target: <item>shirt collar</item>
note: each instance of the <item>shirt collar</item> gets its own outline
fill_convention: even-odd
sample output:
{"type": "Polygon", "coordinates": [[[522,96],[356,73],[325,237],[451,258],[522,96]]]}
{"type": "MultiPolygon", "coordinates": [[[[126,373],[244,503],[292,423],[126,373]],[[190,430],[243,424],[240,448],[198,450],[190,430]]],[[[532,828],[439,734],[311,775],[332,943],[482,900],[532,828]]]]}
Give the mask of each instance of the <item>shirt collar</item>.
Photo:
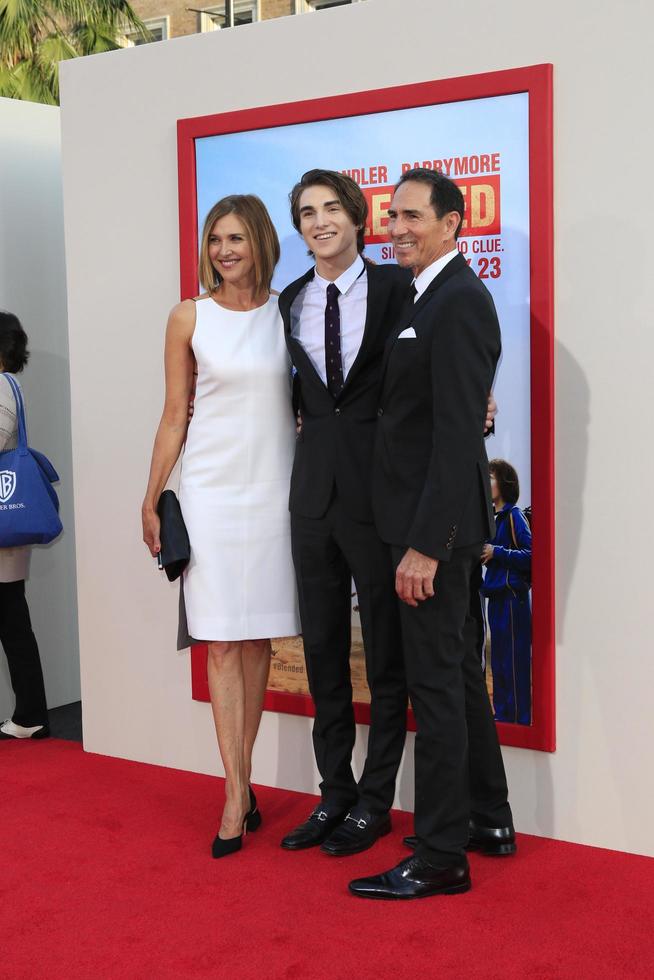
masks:
{"type": "Polygon", "coordinates": [[[413,284],[416,290],[416,301],[420,298],[435,278],[458,253],[458,249],[456,247],[449,252],[438,259],[427,267],[414,279],[413,284]]]}
{"type": "MultiPolygon", "coordinates": [[[[334,282],[338,289],[341,295],[346,294],[365,269],[364,261],[359,253],[351,266],[342,273],[334,282]]],[[[316,270],[315,275],[315,281],[325,292],[330,282],[319,275],[316,270]]]]}

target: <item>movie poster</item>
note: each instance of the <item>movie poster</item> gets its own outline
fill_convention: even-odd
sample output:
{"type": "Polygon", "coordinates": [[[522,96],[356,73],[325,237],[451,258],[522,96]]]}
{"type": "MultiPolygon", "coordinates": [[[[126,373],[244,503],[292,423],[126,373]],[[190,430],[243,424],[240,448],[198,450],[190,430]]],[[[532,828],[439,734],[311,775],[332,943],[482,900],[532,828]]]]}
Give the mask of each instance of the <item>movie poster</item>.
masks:
{"type": "MultiPolygon", "coordinates": [[[[499,407],[495,433],[487,441],[488,458],[507,461],[519,476],[520,495],[504,524],[493,557],[485,568],[485,576],[494,588],[501,583],[501,596],[481,593],[479,606],[486,623],[483,656],[497,720],[526,725],[531,724],[531,559],[530,252],[529,93],[520,93],[208,136],[195,139],[198,238],[208,209],[222,196],[234,193],[256,193],[266,204],[280,237],[281,255],[272,286],[279,291],[311,265],[304,242],[291,224],[288,193],[302,173],[317,166],[347,173],[363,188],[369,207],[365,255],[377,263],[393,263],[396,257],[386,235],[387,213],[396,179],[413,166],[438,169],[458,183],[466,201],[465,219],[457,248],[494,296],[502,331],[503,352],[493,391],[499,407]],[[521,551],[519,571],[510,570],[512,551],[521,551]]],[[[276,640],[268,689],[289,694],[308,694],[301,638],[276,640]]],[[[363,645],[353,589],[352,670],[355,702],[369,702],[363,657],[363,645]]]]}

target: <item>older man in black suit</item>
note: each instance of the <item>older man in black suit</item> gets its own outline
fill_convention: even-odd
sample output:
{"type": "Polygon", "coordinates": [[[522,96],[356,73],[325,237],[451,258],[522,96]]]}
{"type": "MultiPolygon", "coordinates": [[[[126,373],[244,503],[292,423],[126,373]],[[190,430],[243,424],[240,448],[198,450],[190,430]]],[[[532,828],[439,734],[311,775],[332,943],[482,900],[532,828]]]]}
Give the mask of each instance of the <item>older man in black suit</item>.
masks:
{"type": "Polygon", "coordinates": [[[464,202],[458,186],[437,172],[417,169],[402,175],[389,210],[389,229],[399,264],[414,269],[413,293],[389,339],[383,363],[373,474],[373,507],[380,537],[391,546],[409,692],[417,723],[415,755],[415,854],[386,873],[350,882],[350,890],[359,897],[410,898],[467,891],[471,884],[465,848],[472,845],[497,854],[514,852],[515,843],[502,761],[485,685],[473,644],[465,642],[471,579],[479,563],[483,542],[493,535],[494,523],[483,434],[487,403],[501,349],[500,332],[492,297],[455,247],[463,218],[464,202]],[[475,765],[469,766],[469,742],[475,765]]]}

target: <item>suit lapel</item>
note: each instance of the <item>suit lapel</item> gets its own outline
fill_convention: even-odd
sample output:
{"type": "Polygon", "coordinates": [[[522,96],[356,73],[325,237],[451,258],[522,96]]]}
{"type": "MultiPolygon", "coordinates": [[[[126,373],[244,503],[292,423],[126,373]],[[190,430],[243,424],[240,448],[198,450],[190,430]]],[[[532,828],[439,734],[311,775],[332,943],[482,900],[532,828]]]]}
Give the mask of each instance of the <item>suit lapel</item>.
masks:
{"type": "Polygon", "coordinates": [[[392,284],[386,277],[379,275],[377,266],[366,264],[367,286],[366,318],[360,347],[351,368],[346,377],[343,388],[337,398],[341,398],[356,377],[375,343],[392,284]]]}
{"type": "Polygon", "coordinates": [[[467,266],[465,259],[460,253],[451,260],[434,279],[418,300],[414,303],[406,303],[400,315],[396,328],[392,331],[385,348],[382,366],[382,382],[385,375],[390,354],[396,341],[403,330],[410,326],[416,318],[429,303],[437,291],[447,280],[467,266]]]}
{"type": "Polygon", "coordinates": [[[296,366],[300,366],[302,373],[308,372],[313,375],[317,383],[326,390],[326,386],[300,341],[293,337],[291,333],[291,310],[293,303],[303,288],[314,278],[316,267],[312,267],[301,277],[284,290],[283,299],[280,303],[280,311],[283,321],[287,346],[293,362],[296,366]]]}
{"type": "Polygon", "coordinates": [[[451,277],[467,267],[467,261],[460,252],[453,258],[447,264],[441,271],[432,281],[425,291],[420,299],[415,305],[420,307],[420,303],[443,285],[451,277]]]}
{"type": "Polygon", "coordinates": [[[312,267],[301,277],[296,280],[285,289],[280,297],[279,306],[281,315],[283,320],[285,333],[288,338],[291,334],[291,308],[293,303],[304,286],[314,278],[315,272],[315,267],[312,267]]]}

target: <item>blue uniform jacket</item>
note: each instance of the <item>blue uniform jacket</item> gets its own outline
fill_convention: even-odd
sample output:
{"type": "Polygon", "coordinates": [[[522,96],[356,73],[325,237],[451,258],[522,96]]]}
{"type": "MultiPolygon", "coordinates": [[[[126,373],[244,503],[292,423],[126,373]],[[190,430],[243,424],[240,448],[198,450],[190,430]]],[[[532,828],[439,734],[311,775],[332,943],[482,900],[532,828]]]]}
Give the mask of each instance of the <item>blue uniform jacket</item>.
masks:
{"type": "Polygon", "coordinates": [[[507,504],[496,515],[496,534],[491,543],[494,548],[494,556],[486,566],[483,588],[483,593],[488,596],[511,593],[524,594],[529,591],[531,580],[531,562],[532,538],[529,525],[519,506],[507,504]],[[512,534],[511,518],[513,522],[515,541],[512,534]]]}

